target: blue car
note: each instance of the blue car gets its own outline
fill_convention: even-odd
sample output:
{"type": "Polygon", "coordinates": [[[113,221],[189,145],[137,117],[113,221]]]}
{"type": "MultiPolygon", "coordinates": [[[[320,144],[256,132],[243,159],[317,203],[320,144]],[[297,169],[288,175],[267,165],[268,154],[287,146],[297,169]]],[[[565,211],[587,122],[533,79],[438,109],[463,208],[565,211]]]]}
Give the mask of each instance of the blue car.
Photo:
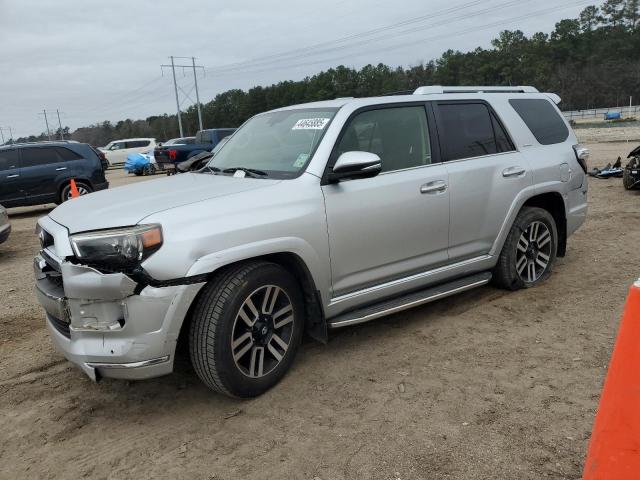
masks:
{"type": "Polygon", "coordinates": [[[81,195],[108,188],[108,183],[105,177],[104,167],[100,157],[90,145],[81,143],[60,141],[56,142],[29,143],[0,146],[0,203],[7,208],[52,203],[60,204],[71,197],[71,179],[75,180],[78,191],[81,195]]]}

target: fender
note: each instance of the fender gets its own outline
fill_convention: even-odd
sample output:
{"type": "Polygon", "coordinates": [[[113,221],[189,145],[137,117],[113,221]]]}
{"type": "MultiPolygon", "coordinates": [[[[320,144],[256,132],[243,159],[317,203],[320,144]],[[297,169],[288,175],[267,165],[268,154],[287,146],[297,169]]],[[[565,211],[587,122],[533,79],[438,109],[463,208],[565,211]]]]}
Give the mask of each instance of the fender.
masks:
{"type": "Polygon", "coordinates": [[[222,267],[236,262],[273,254],[284,253],[292,253],[298,256],[305,264],[320,294],[323,308],[328,304],[331,295],[330,286],[330,274],[327,262],[322,262],[318,254],[305,240],[295,237],[280,237],[246,244],[205,255],[196,261],[188,270],[187,277],[198,277],[204,274],[211,274],[222,267]]]}
{"type": "Polygon", "coordinates": [[[556,193],[562,196],[564,204],[565,212],[567,211],[567,200],[566,195],[562,194],[560,190],[565,184],[559,181],[555,181],[529,186],[521,191],[514,200],[512,204],[489,253],[489,255],[497,257],[500,253],[517,215],[528,200],[538,195],[546,193],[556,193]]]}

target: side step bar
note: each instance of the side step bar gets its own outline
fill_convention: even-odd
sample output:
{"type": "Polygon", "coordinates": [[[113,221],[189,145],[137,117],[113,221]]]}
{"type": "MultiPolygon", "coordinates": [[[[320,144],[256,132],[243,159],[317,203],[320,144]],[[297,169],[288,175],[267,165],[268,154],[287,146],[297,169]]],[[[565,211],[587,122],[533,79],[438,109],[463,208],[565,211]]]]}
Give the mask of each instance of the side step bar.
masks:
{"type": "Polygon", "coordinates": [[[490,272],[485,272],[477,274],[415,292],[388,300],[340,315],[328,321],[328,327],[332,329],[339,328],[362,323],[434,301],[449,296],[487,284],[491,279],[492,276],[490,272]]]}

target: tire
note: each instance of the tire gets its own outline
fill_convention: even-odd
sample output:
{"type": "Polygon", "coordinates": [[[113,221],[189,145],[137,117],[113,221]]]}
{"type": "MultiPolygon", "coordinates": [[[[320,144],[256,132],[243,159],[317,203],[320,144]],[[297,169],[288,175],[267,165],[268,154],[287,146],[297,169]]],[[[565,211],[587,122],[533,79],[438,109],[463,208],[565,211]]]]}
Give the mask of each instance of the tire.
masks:
{"type": "Polygon", "coordinates": [[[553,218],[549,212],[543,209],[535,207],[524,207],[517,216],[508,235],[493,273],[493,281],[496,286],[510,290],[533,287],[544,281],[549,277],[556,259],[558,240],[557,227],[553,218]]]}
{"type": "Polygon", "coordinates": [[[638,167],[638,162],[636,158],[632,159],[624,170],[623,175],[623,185],[626,190],[631,190],[635,182],[631,174],[631,169],[638,167]]]}
{"type": "MultiPolygon", "coordinates": [[[[76,186],[80,194],[81,195],[85,195],[92,192],[92,188],[86,183],[81,181],[76,181],[76,186]]],[[[59,204],[64,202],[71,198],[70,196],[71,186],[68,182],[63,188],[61,192],[58,205],[59,204]]]]}
{"type": "Polygon", "coordinates": [[[302,338],[304,321],[304,307],[300,289],[295,279],[287,270],[276,264],[263,261],[238,264],[223,272],[207,284],[198,299],[193,312],[189,335],[189,348],[192,365],[200,379],[211,389],[229,396],[243,398],[253,397],[261,394],[279,382],[291,366],[302,338]]]}

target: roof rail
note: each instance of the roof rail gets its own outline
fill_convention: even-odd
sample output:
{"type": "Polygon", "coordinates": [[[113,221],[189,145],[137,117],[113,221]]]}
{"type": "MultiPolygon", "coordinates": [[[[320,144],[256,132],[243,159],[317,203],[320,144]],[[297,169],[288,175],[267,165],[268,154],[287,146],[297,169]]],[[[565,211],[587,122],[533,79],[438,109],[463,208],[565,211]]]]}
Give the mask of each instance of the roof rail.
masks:
{"type": "Polygon", "coordinates": [[[529,93],[540,93],[535,87],[529,86],[447,86],[433,85],[431,86],[422,86],[417,88],[412,94],[417,95],[442,94],[449,93],[529,93]]]}

